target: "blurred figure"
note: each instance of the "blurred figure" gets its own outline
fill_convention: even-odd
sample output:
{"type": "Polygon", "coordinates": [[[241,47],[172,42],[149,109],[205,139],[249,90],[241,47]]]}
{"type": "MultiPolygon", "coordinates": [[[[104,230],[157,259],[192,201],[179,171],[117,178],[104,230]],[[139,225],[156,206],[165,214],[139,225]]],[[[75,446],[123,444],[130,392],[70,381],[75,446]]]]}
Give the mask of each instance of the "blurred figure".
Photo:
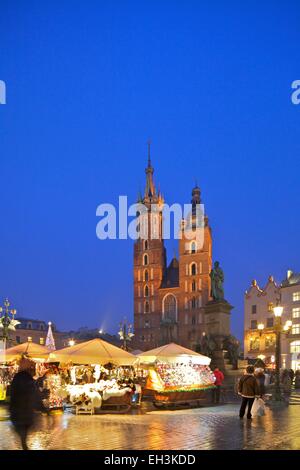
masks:
{"type": "Polygon", "coordinates": [[[10,399],[10,417],[16,432],[20,437],[23,450],[28,450],[27,441],[28,432],[34,423],[35,411],[38,406],[38,392],[33,377],[35,373],[35,364],[31,361],[27,359],[22,359],[19,368],[19,372],[15,375],[11,384],[10,399]]]}
{"type": "Polygon", "coordinates": [[[255,376],[259,384],[260,389],[260,393],[261,397],[265,394],[265,376],[264,371],[262,368],[258,368],[256,369],[255,370],[255,376]]]}
{"type": "Polygon", "coordinates": [[[291,380],[291,384],[293,384],[294,380],[294,378],[295,374],[293,369],[290,369],[289,372],[289,376],[291,380]]]}
{"type": "Polygon", "coordinates": [[[299,389],[300,387],[300,370],[297,370],[295,374],[295,389],[299,389]]]}
{"type": "Polygon", "coordinates": [[[265,379],[264,384],[265,388],[269,387],[271,379],[270,373],[266,370],[265,373],[265,379]]]}
{"type": "Polygon", "coordinates": [[[289,370],[285,369],[282,374],[281,379],[281,380],[283,387],[283,392],[288,395],[291,393],[291,386],[292,384],[290,376],[289,370]]]}
{"type": "Polygon", "coordinates": [[[224,380],[224,375],[220,369],[215,367],[214,372],[213,371],[216,380],[215,381],[215,387],[212,391],[212,397],[213,403],[218,404],[219,404],[220,400],[221,391],[221,387],[224,380]]]}

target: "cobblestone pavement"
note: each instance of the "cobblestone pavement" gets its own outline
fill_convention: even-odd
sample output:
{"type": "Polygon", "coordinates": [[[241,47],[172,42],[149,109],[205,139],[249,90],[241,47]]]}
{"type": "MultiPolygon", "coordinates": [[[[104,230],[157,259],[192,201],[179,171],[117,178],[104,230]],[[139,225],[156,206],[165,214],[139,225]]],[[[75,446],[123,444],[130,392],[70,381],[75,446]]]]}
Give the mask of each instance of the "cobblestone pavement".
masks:
{"type": "MultiPolygon", "coordinates": [[[[31,433],[29,443],[30,449],[94,449],[117,450],[145,449],[154,450],[188,449],[192,450],[204,449],[300,449],[300,408],[296,406],[291,406],[281,409],[273,410],[267,409],[267,414],[263,417],[255,418],[251,421],[238,419],[238,404],[229,404],[216,407],[210,407],[171,411],[153,411],[142,414],[79,416],[66,412],[62,415],[46,416],[41,416],[36,431],[31,433]]],[[[0,408],[0,449],[21,449],[7,416],[6,408],[0,408]]]]}

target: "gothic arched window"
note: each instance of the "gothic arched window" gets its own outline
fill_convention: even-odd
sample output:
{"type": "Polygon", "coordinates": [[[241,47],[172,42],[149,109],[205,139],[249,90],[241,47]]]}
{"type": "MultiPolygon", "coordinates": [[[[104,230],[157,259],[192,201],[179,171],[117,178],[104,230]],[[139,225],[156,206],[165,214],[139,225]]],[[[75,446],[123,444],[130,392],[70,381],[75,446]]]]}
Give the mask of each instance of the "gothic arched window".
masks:
{"type": "Polygon", "coordinates": [[[149,289],[147,285],[146,284],[144,291],[144,296],[147,297],[149,296],[149,289]]]}
{"type": "Polygon", "coordinates": [[[196,242],[194,241],[192,242],[191,243],[191,252],[192,254],[196,253],[197,245],[196,247],[196,242]]]}
{"type": "Polygon", "coordinates": [[[197,308],[196,307],[196,301],[195,297],[193,297],[191,302],[192,308],[193,309],[197,308]]]}
{"type": "Polygon", "coordinates": [[[196,263],[192,263],[190,267],[190,271],[191,275],[196,275],[197,273],[197,267],[196,263]]]}
{"type": "Polygon", "coordinates": [[[150,302],[146,301],[144,307],[144,311],[145,313],[149,313],[149,309],[150,311],[149,307],[149,303],[150,302]]]}
{"type": "Polygon", "coordinates": [[[178,320],[177,319],[177,306],[176,297],[172,294],[167,294],[163,301],[163,313],[164,319],[168,319],[174,321],[178,320]]]}
{"type": "Polygon", "coordinates": [[[148,242],[146,239],[144,242],[144,250],[148,250],[148,242]]]}
{"type": "Polygon", "coordinates": [[[148,264],[148,256],[146,253],[143,258],[143,263],[146,267],[148,264]]]}
{"type": "Polygon", "coordinates": [[[144,281],[148,282],[149,278],[149,275],[148,270],[145,270],[144,275],[144,281]]]}

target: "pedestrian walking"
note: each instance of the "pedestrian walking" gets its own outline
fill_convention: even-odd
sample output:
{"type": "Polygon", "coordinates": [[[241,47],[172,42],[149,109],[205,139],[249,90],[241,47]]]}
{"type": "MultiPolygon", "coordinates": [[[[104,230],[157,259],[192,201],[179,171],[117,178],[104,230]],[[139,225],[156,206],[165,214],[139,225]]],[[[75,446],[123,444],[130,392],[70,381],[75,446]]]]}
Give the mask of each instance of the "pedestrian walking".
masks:
{"type": "Polygon", "coordinates": [[[221,391],[221,387],[224,380],[224,375],[220,369],[219,368],[215,368],[214,370],[215,382],[215,384],[214,382],[215,387],[212,391],[212,397],[213,403],[218,404],[219,404],[220,400],[221,391]]]}
{"type": "Polygon", "coordinates": [[[238,392],[242,399],[239,415],[241,419],[244,417],[247,407],[247,418],[252,420],[251,410],[255,397],[260,398],[260,391],[259,384],[254,374],[254,367],[250,365],[251,366],[247,366],[244,376],[240,379],[238,387],[238,392]]]}
{"type": "Polygon", "coordinates": [[[35,381],[33,377],[35,373],[35,364],[31,361],[27,359],[22,359],[20,363],[19,370],[12,380],[10,392],[10,417],[16,432],[20,437],[23,450],[28,450],[27,441],[28,432],[34,423],[35,411],[39,406],[39,397],[35,381]]]}

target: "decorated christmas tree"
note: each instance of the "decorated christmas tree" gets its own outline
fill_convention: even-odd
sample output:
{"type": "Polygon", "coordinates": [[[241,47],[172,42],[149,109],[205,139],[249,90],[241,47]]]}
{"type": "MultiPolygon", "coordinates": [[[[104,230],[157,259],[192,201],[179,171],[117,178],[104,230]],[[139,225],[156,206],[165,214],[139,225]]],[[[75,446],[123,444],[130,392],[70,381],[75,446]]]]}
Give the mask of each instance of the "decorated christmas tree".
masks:
{"type": "Polygon", "coordinates": [[[53,335],[51,326],[51,322],[49,322],[48,325],[48,330],[46,340],[46,347],[50,350],[54,350],[56,349],[55,345],[55,341],[53,335]]]}

